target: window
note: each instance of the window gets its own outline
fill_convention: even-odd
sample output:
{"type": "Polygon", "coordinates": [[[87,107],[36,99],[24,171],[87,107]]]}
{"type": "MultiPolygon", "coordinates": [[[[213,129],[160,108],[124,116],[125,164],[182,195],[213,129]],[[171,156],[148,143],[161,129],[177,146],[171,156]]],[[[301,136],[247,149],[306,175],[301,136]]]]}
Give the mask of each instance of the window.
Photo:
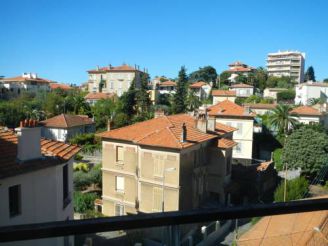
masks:
{"type": "Polygon", "coordinates": [[[63,207],[65,208],[70,202],[69,192],[68,175],[68,165],[64,165],[66,166],[63,166],[63,207]]]}
{"type": "Polygon", "coordinates": [[[20,185],[17,185],[9,187],[9,211],[10,217],[16,216],[21,214],[21,187],[20,185]]]}
{"type": "Polygon", "coordinates": [[[237,123],[237,127],[238,129],[237,133],[238,135],[242,135],[243,129],[243,124],[241,123],[237,123]]]}
{"type": "Polygon", "coordinates": [[[242,151],[242,143],[238,143],[235,148],[236,152],[237,153],[241,153],[242,151]]]}
{"type": "Polygon", "coordinates": [[[121,146],[117,146],[116,149],[116,161],[119,162],[123,162],[123,147],[121,146]]]}
{"type": "Polygon", "coordinates": [[[123,194],[124,190],[124,177],[118,176],[116,176],[116,183],[115,181],[116,185],[116,191],[118,192],[122,192],[123,194]]]}
{"type": "Polygon", "coordinates": [[[163,190],[162,188],[154,187],[153,188],[153,211],[159,212],[162,211],[162,194],[163,190]]]}
{"type": "Polygon", "coordinates": [[[163,177],[164,167],[164,160],[156,159],[154,161],[154,176],[163,177]]]}
{"type": "Polygon", "coordinates": [[[120,216],[124,215],[124,205],[120,204],[115,204],[115,216],[120,216]]]}
{"type": "Polygon", "coordinates": [[[112,80],[110,83],[110,89],[114,89],[114,82],[112,80]]]}

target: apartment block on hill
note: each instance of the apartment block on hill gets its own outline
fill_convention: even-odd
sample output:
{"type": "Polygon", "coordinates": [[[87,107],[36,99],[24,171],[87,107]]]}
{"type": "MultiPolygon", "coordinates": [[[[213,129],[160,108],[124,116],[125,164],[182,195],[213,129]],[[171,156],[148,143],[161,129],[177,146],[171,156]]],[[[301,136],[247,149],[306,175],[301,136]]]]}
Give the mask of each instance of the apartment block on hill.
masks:
{"type": "Polygon", "coordinates": [[[311,103],[311,99],[321,99],[323,103],[324,102],[328,103],[328,83],[313,82],[312,81],[301,84],[295,86],[295,90],[296,94],[295,99],[295,104],[309,105],[311,103]]]}
{"type": "MultiPolygon", "coordinates": [[[[0,226],[6,226],[68,220],[73,220],[73,206],[72,202],[73,188],[73,157],[81,149],[77,146],[71,145],[51,140],[41,138],[41,127],[38,127],[36,121],[23,121],[21,126],[15,129],[15,132],[6,128],[0,128],[0,195],[1,199],[0,206],[0,226]]],[[[74,241],[72,237],[59,237],[52,238],[15,242],[15,245],[48,245],[53,246],[58,245],[73,245],[74,241]]]]}
{"type": "Polygon", "coordinates": [[[233,127],[237,129],[233,134],[233,139],[237,144],[234,148],[232,157],[237,161],[244,164],[251,164],[253,145],[254,119],[256,114],[250,111],[250,108],[246,106],[245,107],[237,105],[229,100],[225,100],[207,108],[210,117],[215,117],[217,123],[224,124],[233,127]]]}
{"type": "Polygon", "coordinates": [[[215,122],[214,118],[208,119],[203,115],[199,115],[195,118],[185,114],[166,116],[159,116],[153,119],[99,134],[102,138],[103,152],[103,214],[110,216],[141,213],[148,213],[166,211],[186,210],[196,208],[213,201],[216,206],[223,206],[228,200],[228,188],[230,180],[232,148],[237,144],[232,140],[232,133],[237,129],[215,122]]]}
{"type": "Polygon", "coordinates": [[[137,65],[133,67],[126,64],[122,64],[124,65],[114,67],[114,66],[110,65],[107,67],[101,67],[103,68],[98,67],[95,69],[87,71],[89,76],[88,85],[88,91],[93,92],[114,93],[120,96],[128,90],[133,80],[135,79],[135,84],[136,88],[140,87],[141,80],[141,76],[146,73],[147,73],[145,69],[142,72],[137,65]]]}

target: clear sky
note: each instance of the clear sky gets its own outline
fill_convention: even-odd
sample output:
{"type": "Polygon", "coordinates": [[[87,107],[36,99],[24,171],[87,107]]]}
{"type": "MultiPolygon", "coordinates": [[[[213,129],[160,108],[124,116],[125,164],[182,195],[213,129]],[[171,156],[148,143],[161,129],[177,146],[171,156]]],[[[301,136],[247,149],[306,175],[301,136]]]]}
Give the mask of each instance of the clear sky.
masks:
{"type": "Polygon", "coordinates": [[[19,75],[23,72],[37,72],[40,76],[48,79],[77,84],[87,81],[87,70],[99,66],[120,65],[124,62],[132,65],[137,64],[148,69],[151,76],[164,75],[175,78],[182,64],[191,72],[201,66],[212,65],[220,72],[226,69],[228,64],[236,60],[240,60],[252,66],[264,66],[267,53],[282,50],[298,50],[306,53],[306,67],[310,65],[314,67],[317,79],[328,78],[328,20],[327,16],[328,0],[303,1],[299,0],[236,0],[232,1],[224,0],[123,0],[74,0],[0,0],[0,74],[7,77],[19,75]]]}

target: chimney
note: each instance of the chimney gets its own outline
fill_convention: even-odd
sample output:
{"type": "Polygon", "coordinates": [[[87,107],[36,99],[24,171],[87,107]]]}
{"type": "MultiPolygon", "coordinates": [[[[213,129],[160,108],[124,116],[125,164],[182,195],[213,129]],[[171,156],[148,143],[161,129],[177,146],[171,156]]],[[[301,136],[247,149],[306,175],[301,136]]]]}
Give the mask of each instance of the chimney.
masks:
{"type": "Polygon", "coordinates": [[[196,128],[201,131],[205,133],[207,132],[207,123],[206,114],[198,114],[196,117],[196,128]]]}
{"type": "Polygon", "coordinates": [[[207,130],[213,132],[215,132],[215,128],[216,122],[215,117],[209,117],[207,121],[207,130]]]}
{"type": "Polygon", "coordinates": [[[17,159],[21,162],[27,161],[29,160],[38,159],[42,157],[41,150],[41,146],[40,142],[41,136],[41,127],[38,127],[38,123],[36,120],[28,119],[30,120],[21,121],[20,123],[20,127],[15,129],[18,138],[17,159]]]}
{"type": "Polygon", "coordinates": [[[180,142],[182,143],[186,142],[187,136],[187,129],[185,123],[183,123],[182,128],[181,137],[180,142]]]}

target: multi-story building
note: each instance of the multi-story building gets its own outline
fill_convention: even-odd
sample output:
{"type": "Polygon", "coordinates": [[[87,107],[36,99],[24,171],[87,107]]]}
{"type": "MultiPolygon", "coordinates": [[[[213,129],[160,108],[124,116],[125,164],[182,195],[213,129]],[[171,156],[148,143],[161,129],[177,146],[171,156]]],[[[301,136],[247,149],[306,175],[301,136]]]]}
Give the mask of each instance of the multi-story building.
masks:
{"type": "MultiPolygon", "coordinates": [[[[51,140],[41,139],[41,128],[36,126],[35,121],[27,121],[21,122],[21,126],[15,129],[16,133],[6,128],[0,129],[0,195],[1,199],[0,206],[0,226],[5,226],[38,223],[53,221],[73,220],[73,214],[72,194],[73,190],[73,157],[80,149],[79,147],[51,140]]],[[[8,245],[54,245],[73,245],[73,237],[58,237],[53,238],[23,241],[8,245]]]]}
{"type": "Polygon", "coordinates": [[[20,76],[9,78],[4,78],[0,80],[1,83],[3,84],[4,92],[8,97],[16,97],[20,95],[23,91],[33,92],[35,93],[41,91],[50,91],[50,83],[54,81],[52,81],[38,77],[36,73],[24,73],[20,76]]]}
{"type": "Polygon", "coordinates": [[[231,100],[229,101],[235,102],[236,97],[236,93],[235,91],[223,90],[212,90],[213,104],[214,105],[218,103],[227,100],[231,100]]]}
{"type": "Polygon", "coordinates": [[[66,142],[71,138],[77,135],[87,133],[95,133],[95,122],[90,118],[86,115],[75,115],[61,114],[40,122],[40,124],[42,127],[42,137],[55,140],[57,141],[66,142]]]}
{"type": "Polygon", "coordinates": [[[254,122],[255,113],[251,112],[249,107],[243,107],[238,105],[234,103],[229,100],[225,100],[216,104],[212,106],[207,109],[209,116],[216,118],[216,122],[227,125],[233,127],[237,129],[233,134],[233,140],[238,144],[234,147],[232,156],[235,161],[244,164],[250,164],[252,159],[253,146],[253,142],[254,122]]]}
{"type": "Polygon", "coordinates": [[[304,72],[305,58],[305,54],[297,51],[279,51],[276,53],[269,53],[267,59],[267,67],[268,75],[278,77],[286,76],[291,78],[294,82],[299,83],[304,83],[304,72]]]}
{"type": "Polygon", "coordinates": [[[229,69],[225,71],[233,74],[234,73],[243,74],[241,75],[248,76],[250,72],[251,73],[256,71],[256,69],[243,63],[239,61],[237,61],[230,64],[229,65],[229,69]]]}
{"type": "Polygon", "coordinates": [[[211,89],[212,87],[208,84],[206,82],[200,81],[195,83],[194,83],[189,86],[189,89],[193,91],[197,97],[201,100],[207,99],[210,94],[211,89]]]}
{"type": "Polygon", "coordinates": [[[312,82],[307,82],[303,84],[297,85],[295,87],[296,96],[295,97],[295,104],[298,104],[307,105],[311,103],[311,99],[321,99],[322,102],[327,102],[328,104],[328,83],[324,83],[314,82],[310,81],[312,82]]]}
{"type": "Polygon", "coordinates": [[[176,90],[176,82],[168,80],[168,81],[161,82],[158,84],[157,85],[158,90],[160,94],[175,94],[176,90]]]}
{"type": "Polygon", "coordinates": [[[254,93],[254,86],[248,85],[249,84],[240,83],[238,84],[230,85],[229,90],[234,91],[236,92],[236,96],[239,97],[248,97],[253,95],[254,93]]]}
{"type": "Polygon", "coordinates": [[[141,80],[141,76],[146,73],[146,70],[142,71],[136,66],[134,67],[124,64],[121,66],[114,67],[110,65],[107,67],[103,67],[101,68],[97,67],[97,69],[87,71],[89,75],[88,86],[88,91],[93,92],[114,93],[120,96],[129,89],[132,81],[135,80],[135,84],[136,88],[140,87],[141,80]]]}
{"type": "Polygon", "coordinates": [[[293,114],[297,115],[296,119],[301,123],[306,124],[315,124],[313,123],[322,124],[327,130],[328,128],[328,112],[322,106],[319,110],[313,107],[307,106],[300,106],[295,108],[290,112],[293,114]]]}
{"type": "Polygon", "coordinates": [[[256,115],[260,115],[269,114],[277,107],[277,104],[273,104],[255,103],[246,103],[242,105],[245,107],[249,107],[252,112],[256,113],[256,115]]]}
{"type": "Polygon", "coordinates": [[[227,199],[225,188],[230,182],[232,148],[236,145],[231,139],[234,128],[220,124],[215,124],[215,118],[206,120],[206,116],[199,116],[196,121],[194,117],[184,114],[166,116],[155,116],[156,118],[99,134],[102,138],[103,169],[103,213],[109,216],[129,214],[135,214],[139,212],[148,213],[166,211],[185,210],[198,207],[207,202],[215,200],[217,204],[224,205],[227,199]]]}

